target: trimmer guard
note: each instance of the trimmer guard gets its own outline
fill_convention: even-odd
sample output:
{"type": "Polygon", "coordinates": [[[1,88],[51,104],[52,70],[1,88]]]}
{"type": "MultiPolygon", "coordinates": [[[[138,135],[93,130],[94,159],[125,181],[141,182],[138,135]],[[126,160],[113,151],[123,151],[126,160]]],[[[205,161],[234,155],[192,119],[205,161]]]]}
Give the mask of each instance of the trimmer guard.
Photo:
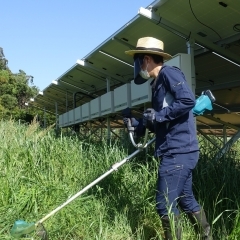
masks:
{"type": "Polygon", "coordinates": [[[28,223],[23,220],[16,220],[10,232],[13,237],[18,238],[22,237],[24,235],[32,233],[35,229],[35,223],[28,223]]]}

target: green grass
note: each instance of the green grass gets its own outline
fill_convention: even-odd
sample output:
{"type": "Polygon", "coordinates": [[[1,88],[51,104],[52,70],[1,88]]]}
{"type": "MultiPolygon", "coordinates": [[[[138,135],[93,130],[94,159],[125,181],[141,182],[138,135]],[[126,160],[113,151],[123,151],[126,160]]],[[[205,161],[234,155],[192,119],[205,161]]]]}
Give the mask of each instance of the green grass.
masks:
{"type": "MultiPolygon", "coordinates": [[[[96,141],[89,139],[80,139],[76,136],[66,136],[62,133],[57,137],[52,129],[40,130],[36,122],[28,126],[19,125],[13,121],[0,121],[0,128],[0,197],[0,240],[11,239],[10,230],[14,222],[20,218],[28,222],[36,222],[60,205],[98,177],[110,169],[113,164],[123,159],[134,150],[123,148],[122,140],[108,145],[103,141],[96,141]]],[[[43,223],[48,231],[50,240],[101,240],[147,240],[162,239],[162,230],[160,221],[155,211],[155,187],[158,162],[150,156],[146,159],[144,151],[139,156],[123,166],[116,172],[114,172],[84,194],[48,219],[43,223]]],[[[240,235],[238,206],[240,201],[240,194],[237,187],[240,181],[238,156],[227,156],[215,163],[211,160],[216,150],[210,149],[209,145],[203,144],[202,149],[206,146],[194,174],[194,189],[197,198],[203,206],[213,226],[214,239],[236,239],[240,235]]],[[[182,220],[184,240],[196,239],[191,226],[183,214],[182,220]]],[[[34,240],[38,238],[33,235],[34,240]]]]}

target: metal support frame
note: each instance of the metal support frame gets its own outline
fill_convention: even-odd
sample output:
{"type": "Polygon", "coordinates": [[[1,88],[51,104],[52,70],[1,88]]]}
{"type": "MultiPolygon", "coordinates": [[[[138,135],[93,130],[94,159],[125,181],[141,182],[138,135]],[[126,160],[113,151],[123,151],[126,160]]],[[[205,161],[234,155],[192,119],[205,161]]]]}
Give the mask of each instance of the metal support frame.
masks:
{"type": "MultiPolygon", "coordinates": [[[[235,80],[237,81],[233,81],[224,83],[217,83],[212,86],[211,85],[211,89],[212,91],[216,90],[219,90],[228,88],[232,88],[239,87],[239,80],[235,80]]],[[[196,89],[198,90],[196,91],[200,92],[204,90],[206,90],[202,87],[196,89]]]]}
{"type": "MultiPolygon", "coordinates": [[[[54,81],[56,80],[52,81],[52,83],[54,90],[62,94],[65,94],[65,90],[65,86],[68,85],[68,89],[67,87],[68,92],[74,95],[76,93],[76,89],[80,90],[78,91],[79,93],[81,89],[81,94],[90,98],[94,98],[95,94],[93,97],[92,95],[91,97],[90,92],[87,91],[74,85],[66,83],[63,81],[54,81]],[[61,88],[61,87],[64,88],[64,90],[62,89],[61,88]]],[[[51,99],[57,100],[59,99],[54,99],[51,95],[51,99]]],[[[97,95],[96,96],[97,98],[97,95]]]]}
{"type": "MultiPolygon", "coordinates": [[[[195,93],[196,85],[195,69],[194,62],[194,51],[195,41],[210,50],[218,53],[236,62],[240,62],[238,56],[231,52],[227,51],[218,45],[211,42],[200,37],[196,34],[191,32],[181,27],[166,20],[154,13],[154,8],[144,9],[145,8],[140,8],[138,16],[135,19],[142,17],[148,18],[151,22],[155,23],[161,27],[181,37],[187,41],[187,51],[191,56],[191,86],[194,93],[195,93]]],[[[84,60],[78,60],[76,64],[87,68],[97,70],[86,61],[84,60]]],[[[107,126],[105,125],[107,128],[107,139],[110,139],[111,130],[110,125],[110,120],[107,116],[107,126]]],[[[235,129],[239,130],[239,128],[230,124],[224,122],[219,120],[215,122],[222,123],[225,127],[225,125],[235,129]]],[[[110,91],[110,85],[111,87],[110,81],[111,77],[107,77],[107,91],[110,91]]],[[[154,2],[153,7],[155,7],[155,3],[159,2],[159,6],[168,0],[158,0],[154,2]]],[[[121,40],[113,36],[112,35],[112,40],[115,40],[121,43],[123,43],[121,40]]],[[[124,82],[115,76],[111,78],[120,82],[124,82]]],[[[102,133],[103,122],[102,121],[99,129],[102,133]]],[[[68,84],[68,83],[60,80],[60,82],[64,84],[68,84]]],[[[73,84],[69,84],[73,87],[79,88],[73,84]]],[[[103,73],[107,73],[102,70],[97,71],[103,73]]],[[[66,99],[66,110],[68,105],[67,102],[67,96],[66,99]]],[[[86,58],[91,56],[91,52],[86,58]]],[[[207,118],[211,118],[208,115],[207,118]]],[[[91,136],[94,133],[90,133],[91,136]]],[[[218,119],[213,119],[216,120],[218,119]]]]}
{"type": "MultiPolygon", "coordinates": [[[[115,137],[122,138],[112,130],[110,126],[110,117],[107,118],[102,119],[104,120],[99,121],[99,124],[97,124],[96,120],[95,122],[89,121],[91,122],[86,122],[86,124],[82,124],[80,128],[79,135],[81,135],[85,141],[87,139],[94,134],[96,135],[94,136],[100,139],[98,140],[102,140],[103,138],[102,130],[103,128],[108,129],[107,134],[107,138],[109,144],[110,142],[112,133],[115,137]]],[[[121,128],[125,127],[121,124],[121,128]]]]}
{"type": "MultiPolygon", "coordinates": [[[[216,156],[215,155],[215,159],[221,158],[230,148],[235,141],[237,141],[240,136],[240,130],[238,135],[237,133],[231,140],[227,145],[227,138],[226,131],[227,127],[225,123],[223,126],[223,147],[221,150],[220,148],[217,144],[212,141],[212,139],[205,134],[199,128],[198,130],[203,136],[217,148],[220,149],[220,150],[216,156]]],[[[187,43],[188,54],[192,55],[191,56],[191,77],[192,77],[191,81],[192,87],[191,85],[192,89],[195,95],[196,83],[195,71],[194,58],[194,48],[195,42],[193,38],[191,36],[187,43]]],[[[209,119],[222,123],[224,122],[222,121],[213,117],[208,116],[207,118],[211,118],[209,119]]],[[[227,125],[229,125],[228,123],[227,125]]]]}
{"type": "Polygon", "coordinates": [[[204,115],[204,117],[205,117],[216,122],[223,124],[223,135],[222,139],[223,147],[221,148],[213,142],[213,140],[206,135],[199,129],[198,130],[202,135],[216,147],[220,150],[219,151],[214,157],[214,160],[219,160],[223,155],[229,151],[232,146],[240,137],[240,129],[237,127],[229,123],[227,123],[221,120],[208,115],[204,115]],[[228,141],[227,140],[227,131],[226,133],[227,127],[232,128],[239,131],[228,141]]]}
{"type": "Polygon", "coordinates": [[[151,6],[150,4],[147,8],[152,11],[156,11],[154,10],[160,7],[165,4],[168,0],[155,0],[152,4],[151,2],[151,6]]]}
{"type": "Polygon", "coordinates": [[[236,130],[240,130],[240,128],[234,125],[223,121],[219,119],[209,115],[203,115],[203,117],[204,117],[211,120],[219,123],[223,125],[228,126],[228,127],[236,130]]]}
{"type": "MultiPolygon", "coordinates": [[[[42,109],[39,106],[42,106],[43,109],[47,104],[48,109],[52,109],[50,110],[54,111],[54,102],[58,99],[52,98],[48,98],[48,100],[47,100],[43,98],[37,97],[39,98],[34,98],[34,100],[29,102],[28,104],[37,108],[38,108],[42,109]],[[36,106],[33,104],[38,104],[38,106],[36,106]]],[[[62,108],[62,110],[65,110],[65,102],[62,103],[63,106],[59,105],[58,107],[59,109],[62,108]]],[[[50,112],[54,114],[54,113],[48,110],[50,112]]]]}
{"type": "MultiPolygon", "coordinates": [[[[31,107],[33,107],[40,110],[44,111],[44,106],[43,108],[42,108],[31,103],[30,102],[31,107]]],[[[54,115],[54,112],[48,111],[50,110],[45,110],[47,112],[53,115],[54,115]]]]}
{"type": "Polygon", "coordinates": [[[121,83],[125,83],[126,82],[122,80],[125,80],[120,77],[115,76],[114,74],[110,74],[104,70],[102,70],[93,66],[87,62],[83,60],[77,60],[77,64],[82,67],[85,67],[86,69],[90,69],[94,70],[94,72],[102,75],[103,73],[106,77],[106,74],[109,78],[110,77],[115,80],[121,83]]]}
{"type": "Polygon", "coordinates": [[[102,138],[102,126],[105,124],[103,123],[107,120],[104,119],[103,121],[96,125],[96,127],[95,127],[92,125],[96,123],[91,121],[90,122],[86,123],[86,125],[84,124],[82,124],[80,128],[79,135],[81,135],[83,138],[85,140],[92,136],[93,134],[101,140],[102,140],[103,136],[102,138]],[[100,134],[96,134],[99,132],[100,130],[100,134]],[[88,123],[89,123],[89,127],[88,124],[88,123]],[[93,130],[94,128],[94,132],[93,130]],[[83,134],[82,132],[83,130],[83,134]]]}
{"type": "Polygon", "coordinates": [[[219,160],[223,155],[229,151],[232,146],[240,137],[240,130],[226,143],[214,157],[214,160],[219,160]]]}
{"type": "MultiPolygon", "coordinates": [[[[220,40],[216,42],[215,43],[220,46],[224,46],[225,47],[227,45],[231,45],[231,43],[232,43],[239,40],[240,38],[240,33],[238,33],[236,34],[231,36],[220,40]]],[[[210,52],[208,53],[212,52],[206,48],[200,48],[202,49],[195,50],[195,56],[196,56],[207,53],[210,52]]]]}
{"type": "Polygon", "coordinates": [[[218,143],[216,143],[208,136],[200,129],[199,128],[197,129],[199,133],[211,143],[212,143],[212,146],[213,144],[216,148],[220,149],[220,147],[216,144],[218,143]]]}
{"type": "Polygon", "coordinates": [[[240,60],[239,56],[234,53],[233,53],[228,50],[223,48],[212,42],[207,40],[195,33],[181,27],[169,21],[154,13],[147,9],[141,7],[139,10],[138,14],[148,19],[152,22],[157,24],[158,26],[163,28],[174,34],[175,34],[182,38],[187,40],[190,36],[199,44],[213,52],[215,52],[224,57],[238,64],[240,64],[240,60]]]}
{"type": "MultiPolygon", "coordinates": [[[[114,135],[119,138],[122,138],[118,135],[110,128],[110,132],[114,135]]],[[[103,126],[107,128],[107,126],[105,125],[103,126]]]]}
{"type": "Polygon", "coordinates": [[[134,49],[135,47],[135,46],[130,44],[123,40],[116,38],[118,37],[114,37],[111,39],[129,48],[130,49],[134,49]]]}

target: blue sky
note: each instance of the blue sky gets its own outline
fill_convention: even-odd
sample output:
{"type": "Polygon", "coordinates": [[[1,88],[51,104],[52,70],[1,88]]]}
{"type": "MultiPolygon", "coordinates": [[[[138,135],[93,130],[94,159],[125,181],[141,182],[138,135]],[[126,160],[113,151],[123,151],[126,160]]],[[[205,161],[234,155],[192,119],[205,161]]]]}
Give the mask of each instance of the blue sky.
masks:
{"type": "Polygon", "coordinates": [[[0,47],[3,48],[5,57],[8,61],[8,66],[13,73],[17,73],[20,69],[33,76],[34,83],[41,91],[48,86],[51,82],[59,77],[76,63],[76,59],[81,59],[99,45],[136,15],[140,7],[146,7],[154,1],[148,0],[96,0],[94,1],[80,0],[10,0],[4,1],[2,0],[0,6],[1,11],[0,32],[0,47]]]}

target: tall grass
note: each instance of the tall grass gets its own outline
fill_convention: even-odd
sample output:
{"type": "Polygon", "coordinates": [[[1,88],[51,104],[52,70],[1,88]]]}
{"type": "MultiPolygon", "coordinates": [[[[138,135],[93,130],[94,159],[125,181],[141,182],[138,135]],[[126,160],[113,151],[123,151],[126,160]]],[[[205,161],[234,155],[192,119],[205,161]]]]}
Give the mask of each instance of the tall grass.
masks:
{"type": "MultiPolygon", "coordinates": [[[[23,219],[29,222],[36,222],[64,202],[70,197],[108,170],[115,163],[129,155],[133,151],[122,147],[122,141],[108,145],[104,142],[94,141],[88,138],[80,140],[77,136],[65,136],[61,134],[57,137],[52,129],[41,130],[36,122],[26,127],[11,121],[5,122],[1,120],[0,125],[0,191],[1,195],[0,204],[0,239],[12,239],[9,232],[14,222],[19,219],[23,219]]],[[[155,185],[158,162],[151,157],[151,147],[147,160],[144,152],[134,159],[106,178],[94,187],[44,222],[49,234],[49,239],[54,240],[88,240],[92,239],[101,240],[107,239],[118,240],[123,239],[133,240],[164,239],[160,221],[155,211],[155,185]]],[[[205,149],[202,154],[197,168],[194,174],[194,188],[197,198],[204,207],[210,220],[213,224],[214,239],[237,239],[239,222],[238,206],[240,197],[237,188],[240,178],[238,162],[237,158],[226,157],[217,162],[211,161],[213,151],[205,149]]],[[[191,226],[183,214],[182,220],[184,240],[196,239],[191,226]]]]}
{"type": "MultiPolygon", "coordinates": [[[[240,191],[239,193],[238,188],[240,181],[240,142],[235,143],[227,154],[220,159],[214,159],[215,155],[219,150],[214,146],[205,141],[201,144],[200,140],[201,148],[201,156],[193,177],[196,194],[207,211],[210,220],[213,224],[213,229],[217,239],[240,239],[240,231],[235,228],[240,225],[239,216],[240,191]]],[[[215,141],[220,147],[224,144],[219,139],[215,137],[215,141]]]]}

